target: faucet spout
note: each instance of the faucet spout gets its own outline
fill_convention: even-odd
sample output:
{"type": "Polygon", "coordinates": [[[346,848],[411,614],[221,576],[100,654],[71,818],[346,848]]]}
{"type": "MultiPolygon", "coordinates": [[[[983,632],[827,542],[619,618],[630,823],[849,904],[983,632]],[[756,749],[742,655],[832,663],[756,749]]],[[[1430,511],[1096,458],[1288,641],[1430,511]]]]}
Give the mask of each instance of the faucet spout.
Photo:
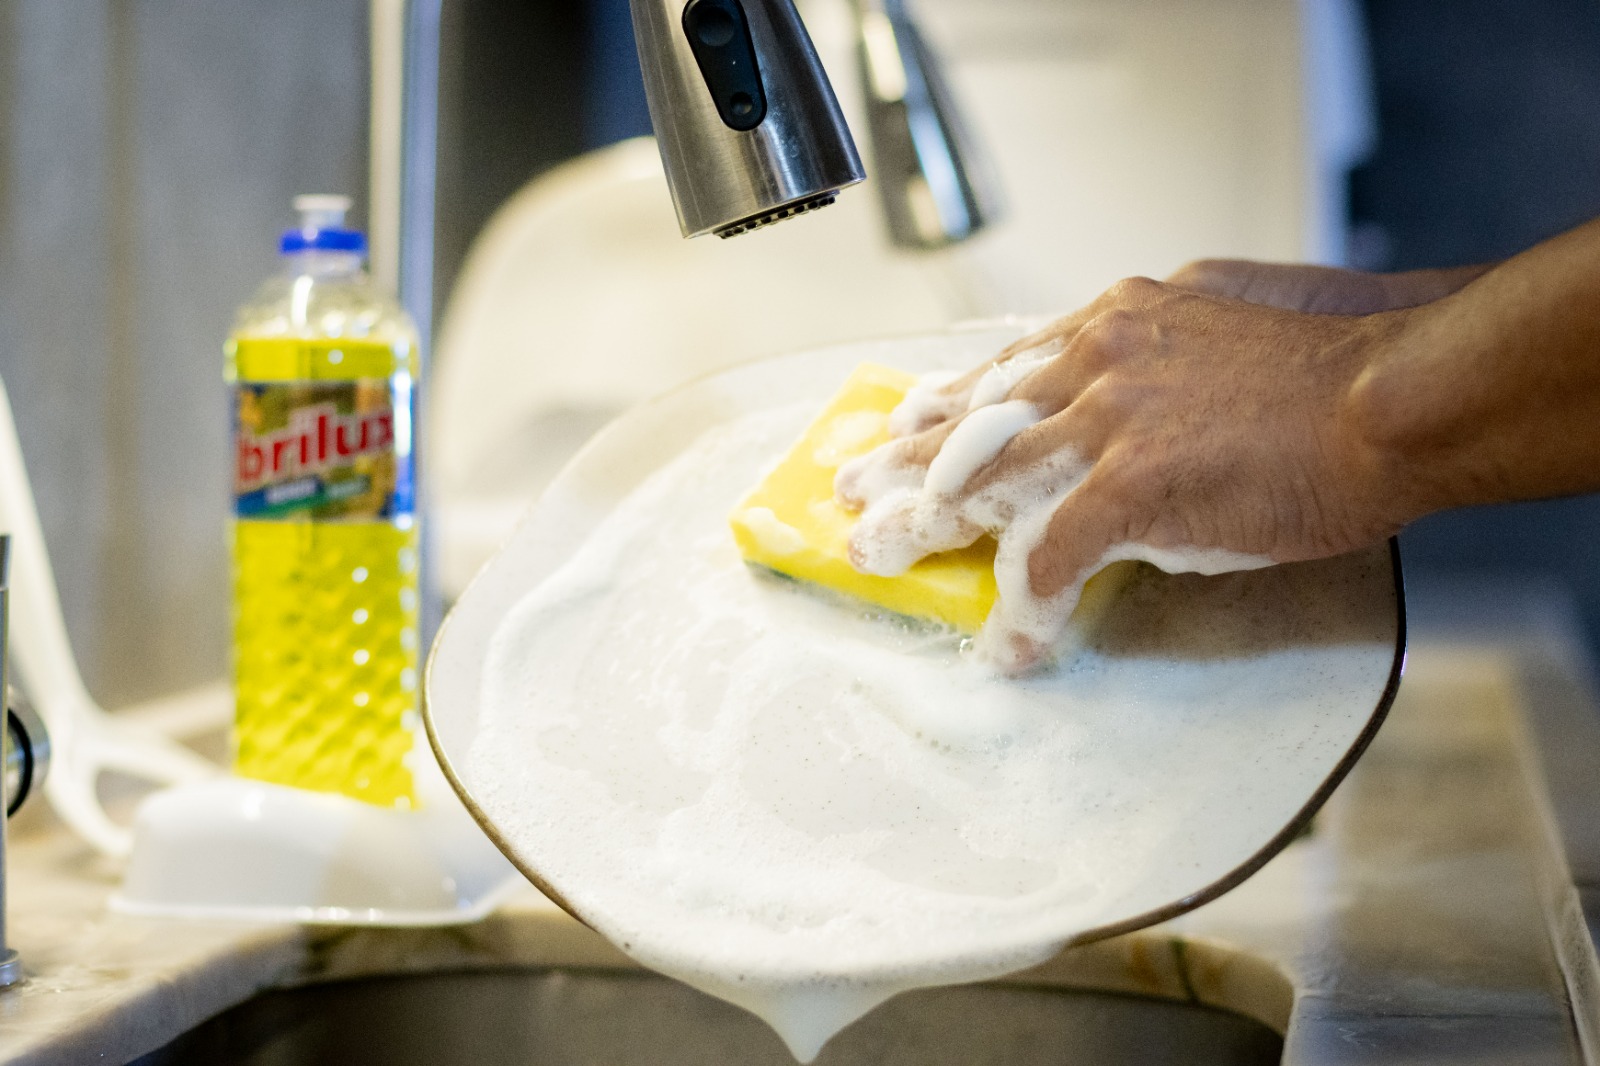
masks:
{"type": "Polygon", "coordinates": [[[859,55],[877,188],[892,244],[900,248],[934,250],[972,237],[1002,214],[998,187],[956,104],[956,100],[937,56],[927,45],[904,0],[855,0],[859,55]]]}
{"type": "Polygon", "coordinates": [[[839,190],[865,179],[860,158],[831,86],[792,0],[629,0],[651,118],[683,235],[691,237],[712,233],[728,238],[832,203],[839,190]]]}

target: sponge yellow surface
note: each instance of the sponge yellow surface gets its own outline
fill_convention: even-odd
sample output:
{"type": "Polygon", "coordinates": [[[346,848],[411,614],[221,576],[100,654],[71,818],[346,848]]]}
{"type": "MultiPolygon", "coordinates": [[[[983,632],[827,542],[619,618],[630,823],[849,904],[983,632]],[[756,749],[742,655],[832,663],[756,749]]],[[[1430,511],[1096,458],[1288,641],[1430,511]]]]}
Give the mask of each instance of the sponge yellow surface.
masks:
{"type": "Polygon", "coordinates": [[[993,565],[995,542],[987,536],[966,549],[930,556],[894,578],[858,573],[847,557],[847,540],[858,516],[833,501],[833,481],[838,466],[888,440],[887,417],[916,379],[910,372],[864,363],[850,377],[771,473],[738,505],[731,518],[734,537],[746,560],[794,578],[841,592],[900,614],[950,625],[969,634],[980,629],[996,598],[993,565]]]}

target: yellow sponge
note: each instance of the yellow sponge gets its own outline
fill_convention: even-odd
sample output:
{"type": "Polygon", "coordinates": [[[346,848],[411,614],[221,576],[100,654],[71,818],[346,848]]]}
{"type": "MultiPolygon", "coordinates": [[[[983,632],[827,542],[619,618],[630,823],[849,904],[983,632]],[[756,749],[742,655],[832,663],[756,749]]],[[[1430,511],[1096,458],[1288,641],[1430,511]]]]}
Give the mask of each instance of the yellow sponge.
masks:
{"type": "Polygon", "coordinates": [[[745,559],[791,577],[842,592],[900,614],[947,624],[970,634],[980,628],[997,598],[993,569],[995,542],[987,536],[965,549],[929,556],[896,578],[862,574],[850,566],[846,542],[858,516],[833,501],[833,481],[838,466],[888,440],[887,417],[916,379],[911,373],[866,363],[855,369],[839,391],[770,474],[737,507],[730,518],[734,537],[745,559]]]}

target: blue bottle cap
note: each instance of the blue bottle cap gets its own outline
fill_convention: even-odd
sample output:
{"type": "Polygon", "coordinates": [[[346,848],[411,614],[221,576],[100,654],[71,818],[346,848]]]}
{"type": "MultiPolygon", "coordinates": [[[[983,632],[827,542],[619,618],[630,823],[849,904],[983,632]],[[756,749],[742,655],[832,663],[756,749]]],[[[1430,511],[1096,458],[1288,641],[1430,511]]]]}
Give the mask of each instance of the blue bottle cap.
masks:
{"type": "Polygon", "coordinates": [[[340,195],[303,195],[295,198],[294,206],[301,216],[299,227],[285,231],[280,240],[280,253],[289,254],[310,250],[338,251],[366,254],[367,242],[364,233],[344,227],[344,217],[352,202],[349,197],[340,195]]]}

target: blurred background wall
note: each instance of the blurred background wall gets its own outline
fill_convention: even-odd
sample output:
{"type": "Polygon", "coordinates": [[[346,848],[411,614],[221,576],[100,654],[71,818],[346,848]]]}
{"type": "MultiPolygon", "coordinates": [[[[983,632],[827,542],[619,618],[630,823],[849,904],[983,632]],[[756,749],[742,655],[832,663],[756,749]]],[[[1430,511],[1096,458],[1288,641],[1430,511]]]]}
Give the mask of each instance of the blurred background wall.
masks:
{"type": "MultiPolygon", "coordinates": [[[[1353,258],[1376,269],[1398,269],[1483,262],[1502,258],[1589,218],[1600,216],[1600,4],[1590,0],[1364,0],[1377,90],[1379,137],[1376,154],[1352,175],[1353,258]]],[[[1574,499],[1454,512],[1426,518],[1401,535],[1407,571],[1421,579],[1482,574],[1550,580],[1574,593],[1593,646],[1600,655],[1600,495],[1574,499]]]]}
{"type": "Polygon", "coordinates": [[[357,0],[274,0],[269,4],[219,4],[196,0],[11,0],[0,6],[0,375],[9,391],[73,641],[91,691],[111,706],[216,676],[225,668],[228,636],[224,528],[228,488],[228,416],[220,379],[222,342],[236,307],[274,267],[276,233],[290,221],[289,200],[297,191],[362,190],[366,176],[367,50],[365,4],[357,0]]]}
{"type": "MultiPolygon", "coordinates": [[[[112,707],[221,675],[226,663],[227,427],[219,354],[233,309],[273,267],[276,234],[290,222],[289,199],[300,191],[366,192],[367,6],[359,0],[274,0],[273,4],[223,5],[195,0],[13,0],[0,7],[0,374],[9,388],[76,648],[92,691],[112,707]]],[[[1353,260],[1378,269],[1469,262],[1503,256],[1600,211],[1600,4],[1579,0],[1365,0],[1382,125],[1375,155],[1352,178],[1353,260]]],[[[442,301],[474,236],[496,207],[533,176],[580,151],[648,130],[623,0],[447,0],[442,61],[437,290],[442,301]]],[[[1600,500],[1592,498],[1434,517],[1404,535],[1408,563],[1422,576],[1482,572],[1553,576],[1577,594],[1592,634],[1600,634],[1600,500]]]]}

